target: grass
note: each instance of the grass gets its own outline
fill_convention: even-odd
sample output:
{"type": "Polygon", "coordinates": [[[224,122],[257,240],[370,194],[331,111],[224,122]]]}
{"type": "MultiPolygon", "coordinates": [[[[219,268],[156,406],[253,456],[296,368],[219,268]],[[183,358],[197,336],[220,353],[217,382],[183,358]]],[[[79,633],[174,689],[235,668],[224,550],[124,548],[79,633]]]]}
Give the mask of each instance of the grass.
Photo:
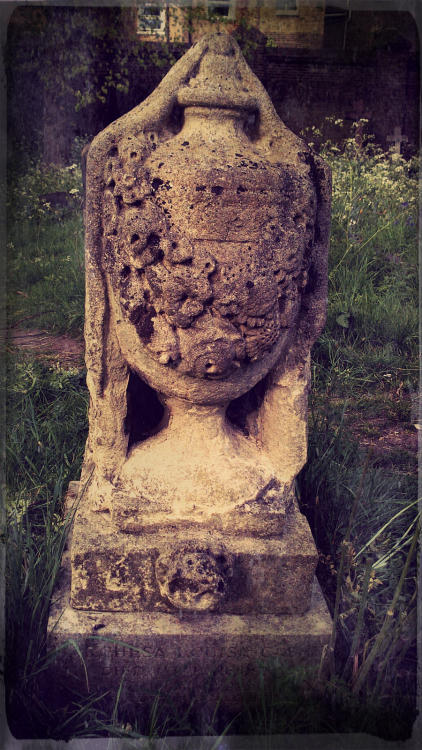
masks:
{"type": "Polygon", "coordinates": [[[9,196],[8,209],[10,230],[7,245],[7,266],[8,272],[7,295],[7,313],[10,327],[44,327],[54,333],[69,333],[81,337],[83,326],[84,280],[83,224],[81,205],[81,173],[78,167],[61,169],[57,168],[41,169],[32,165],[24,176],[15,174],[9,196]],[[62,196],[66,205],[54,205],[42,198],[57,195],[62,196]]]}
{"type": "Polygon", "coordinates": [[[381,651],[375,664],[362,687],[360,698],[371,704],[376,699],[380,707],[378,722],[381,728],[386,705],[409,718],[414,697],[416,668],[415,631],[409,630],[409,622],[414,624],[416,588],[416,556],[413,544],[417,530],[417,476],[377,467],[370,454],[363,460],[357,445],[343,430],[341,420],[336,427],[332,415],[311,432],[309,461],[299,477],[300,496],[303,510],[308,516],[320,554],[319,573],[326,581],[331,579],[331,599],[337,635],[334,673],[347,677],[352,692],[369,652],[381,631],[387,614],[392,610],[396,631],[389,633],[391,651],[396,650],[397,662],[391,671],[392,664],[385,661],[385,650],[381,651]],[[397,682],[400,671],[402,672],[400,689],[397,682]],[[400,605],[397,609],[395,597],[400,597],[400,605]],[[409,696],[409,700],[402,700],[402,694],[409,696]],[[383,676],[382,691],[378,685],[383,676]],[[406,566],[406,576],[401,579],[406,566]],[[402,650],[399,657],[399,643],[402,650]]]}
{"type": "Polygon", "coordinates": [[[19,227],[14,227],[8,246],[8,270],[10,277],[7,298],[10,324],[14,327],[43,327],[54,333],[69,333],[77,336],[81,334],[83,322],[84,279],[83,240],[83,226],[81,216],[73,215],[60,222],[52,221],[26,222],[19,227]]]}
{"type": "MultiPolygon", "coordinates": [[[[370,732],[391,740],[409,737],[415,714],[416,649],[416,598],[417,476],[413,444],[417,414],[417,164],[348,138],[341,149],[325,141],[313,130],[313,143],[333,168],[333,224],[330,255],[328,322],[313,350],[309,429],[309,460],[297,480],[299,501],[310,523],[320,554],[317,574],[334,617],[333,638],[318,675],[271,664],[272,680],[261,685],[261,700],[251,704],[245,691],[243,713],[224,726],[217,711],[207,728],[218,733],[370,732]],[[397,442],[388,443],[390,430],[397,432],[397,442]]],[[[49,606],[70,519],[63,520],[63,491],[79,474],[86,433],[87,394],[83,369],[55,366],[28,355],[10,354],[8,363],[7,502],[7,658],[8,714],[12,729],[27,737],[114,736],[118,737],[161,736],[174,733],[195,734],[194,707],[177,717],[166,695],[156,696],[146,717],[128,715],[124,707],[124,681],[114,697],[114,712],[107,714],[101,694],[73,695],[66,706],[55,706],[46,700],[43,682],[51,656],[46,651],[46,625],[49,606]]],[[[8,325],[44,327],[50,332],[83,335],[83,233],[80,203],[80,174],[76,168],[42,170],[33,165],[12,181],[8,246],[8,325]],[[39,197],[59,190],[70,195],[69,203],[58,207],[39,197]]]]}
{"type": "Polygon", "coordinates": [[[64,371],[36,360],[16,357],[9,362],[8,379],[6,508],[7,523],[6,592],[6,629],[7,633],[6,670],[8,677],[9,719],[34,737],[41,718],[48,719],[48,712],[43,712],[38,675],[45,658],[46,634],[49,606],[60,565],[70,519],[63,519],[63,494],[70,480],[78,478],[87,431],[86,423],[88,402],[83,376],[77,369],[64,371]]]}

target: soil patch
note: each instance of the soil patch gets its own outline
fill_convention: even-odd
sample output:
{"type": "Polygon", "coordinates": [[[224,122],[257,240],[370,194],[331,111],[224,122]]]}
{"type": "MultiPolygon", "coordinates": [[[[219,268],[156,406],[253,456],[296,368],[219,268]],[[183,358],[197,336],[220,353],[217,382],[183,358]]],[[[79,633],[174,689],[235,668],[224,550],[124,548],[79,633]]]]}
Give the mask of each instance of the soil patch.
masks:
{"type": "Polygon", "coordinates": [[[418,446],[418,432],[415,426],[410,424],[391,423],[388,419],[380,417],[373,417],[360,421],[356,421],[351,427],[354,434],[361,444],[379,450],[387,451],[403,449],[416,454],[418,446]]]}
{"type": "Polygon", "coordinates": [[[84,345],[83,341],[74,339],[65,335],[56,336],[49,334],[46,330],[34,329],[27,330],[23,329],[14,329],[10,332],[9,343],[12,347],[39,357],[45,360],[57,363],[63,366],[71,366],[82,367],[84,364],[84,345]]]}
{"type": "MultiPolygon", "coordinates": [[[[394,393],[383,393],[381,401],[379,394],[372,398],[368,396],[363,404],[357,404],[351,408],[347,408],[344,417],[344,427],[358,443],[361,448],[370,449],[378,465],[383,465],[392,469],[402,470],[413,473],[418,473],[418,435],[420,428],[418,410],[418,399],[402,392],[394,393]]],[[[330,396],[329,400],[331,404],[341,406],[345,403],[343,398],[330,396]]]]}

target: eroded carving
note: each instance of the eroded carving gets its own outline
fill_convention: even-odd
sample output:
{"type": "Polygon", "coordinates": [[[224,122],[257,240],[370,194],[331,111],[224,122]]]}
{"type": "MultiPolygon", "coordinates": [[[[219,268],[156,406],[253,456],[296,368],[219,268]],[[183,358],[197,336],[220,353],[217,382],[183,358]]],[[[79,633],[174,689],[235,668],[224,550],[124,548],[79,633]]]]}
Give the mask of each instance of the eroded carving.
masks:
{"type": "MultiPolygon", "coordinates": [[[[89,433],[82,476],[84,512],[113,539],[126,548],[128,535],[166,535],[166,548],[157,567],[157,585],[169,605],[197,610],[217,607],[228,577],[207,547],[188,551],[168,541],[170,529],[180,534],[221,534],[243,549],[243,539],[279,540],[295,512],[294,481],[306,458],[306,411],[310,349],[325,320],[330,191],[329,171],[322,160],[282,124],[264,89],[246,64],[235,41],[223,33],[204,38],[179,61],[147,100],[111,125],[94,140],[88,153],[86,219],[86,339],[87,377],[91,398],[89,433]]],[[[267,581],[259,595],[267,608],[273,590],[267,581]]],[[[72,545],[74,560],[82,543],[75,537],[72,545]]],[[[78,590],[76,567],[72,587],[78,590]]]]}
{"type": "MultiPolygon", "coordinates": [[[[105,177],[103,249],[115,293],[125,320],[134,326],[143,345],[159,363],[196,378],[223,378],[237,368],[262,358],[295,322],[300,294],[306,286],[316,220],[316,188],[304,171],[268,158],[267,152],[249,139],[244,127],[255,101],[233,86],[238,72],[236,62],[219,85],[220,107],[215,106],[215,86],[205,77],[210,62],[204,57],[193,85],[179,90],[177,99],[185,106],[185,122],[180,132],[158,143],[151,133],[149,139],[128,137],[110,151],[105,177]],[[218,131],[218,141],[207,138],[208,131],[218,131]]],[[[223,48],[210,54],[218,75],[230,55],[223,48]]]]}
{"type": "Polygon", "coordinates": [[[155,570],[161,596],[178,609],[196,611],[216,610],[226,595],[232,572],[232,564],[230,556],[224,547],[213,549],[186,544],[183,549],[177,549],[169,553],[160,555],[156,562],[155,570]]]}

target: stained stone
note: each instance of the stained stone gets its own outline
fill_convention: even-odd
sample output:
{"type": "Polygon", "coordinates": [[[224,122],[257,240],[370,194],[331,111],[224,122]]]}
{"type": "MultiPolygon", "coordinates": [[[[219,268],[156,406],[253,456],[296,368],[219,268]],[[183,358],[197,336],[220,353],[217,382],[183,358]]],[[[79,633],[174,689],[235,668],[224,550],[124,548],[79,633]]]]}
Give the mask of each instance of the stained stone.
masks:
{"type": "Polygon", "coordinates": [[[108,709],[112,711],[119,693],[119,715],[126,711],[141,723],[153,713],[157,695],[163,712],[160,717],[163,722],[174,709],[179,720],[189,709],[189,716],[200,727],[199,734],[208,734],[206,720],[219,719],[221,730],[246,706],[260,706],[265,683],[270,690],[272,675],[279,669],[304,669],[316,664],[329,637],[330,616],[316,579],[312,585],[310,607],[305,614],[280,615],[266,614],[233,615],[198,612],[171,614],[167,612],[114,612],[75,609],[69,605],[69,570],[66,559],[57,593],[61,603],[53,606],[51,618],[56,624],[50,635],[50,647],[58,649],[56,659],[47,676],[52,694],[52,705],[68,702],[73,690],[82,696],[91,692],[102,694],[109,690],[108,709]],[[75,652],[74,643],[79,645],[81,657],[75,652]]]}
{"type": "MultiPolygon", "coordinates": [[[[89,431],[70,546],[69,589],[54,643],[71,636],[84,645],[89,632],[89,613],[104,613],[110,633],[137,643],[147,629],[155,648],[164,648],[170,664],[173,631],[181,635],[192,660],[191,677],[200,668],[200,639],[211,632],[217,670],[225,671],[226,645],[234,637],[236,655],[253,670],[253,660],[271,640],[270,656],[281,655],[292,663],[317,662],[330,631],[330,618],[313,583],[317,554],[307,522],[296,506],[294,482],[306,459],[310,349],[324,324],[327,292],[327,260],[330,218],[330,177],[327,165],[280,121],[264,89],[246,63],[235,41],[224,33],[204,37],[179,60],[148,99],[97,136],[88,150],[86,179],[86,363],[90,396],[89,431]]],[[[152,684],[165,678],[154,660],[152,684]]],[[[112,673],[119,673],[119,654],[112,673]]]]}

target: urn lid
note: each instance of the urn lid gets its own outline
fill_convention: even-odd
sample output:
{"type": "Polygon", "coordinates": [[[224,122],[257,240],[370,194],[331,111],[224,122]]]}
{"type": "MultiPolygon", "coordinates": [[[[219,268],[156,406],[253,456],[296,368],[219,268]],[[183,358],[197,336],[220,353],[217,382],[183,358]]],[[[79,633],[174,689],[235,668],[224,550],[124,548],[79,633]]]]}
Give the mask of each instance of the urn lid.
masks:
{"type": "Polygon", "coordinates": [[[213,35],[209,42],[208,50],[201,61],[197,75],[191,78],[189,84],[179,89],[177,93],[177,102],[184,107],[207,107],[225,109],[239,109],[248,112],[257,110],[256,98],[249,93],[248,89],[244,87],[238,67],[233,59],[237,51],[233,41],[229,35],[222,33],[213,35]]]}

